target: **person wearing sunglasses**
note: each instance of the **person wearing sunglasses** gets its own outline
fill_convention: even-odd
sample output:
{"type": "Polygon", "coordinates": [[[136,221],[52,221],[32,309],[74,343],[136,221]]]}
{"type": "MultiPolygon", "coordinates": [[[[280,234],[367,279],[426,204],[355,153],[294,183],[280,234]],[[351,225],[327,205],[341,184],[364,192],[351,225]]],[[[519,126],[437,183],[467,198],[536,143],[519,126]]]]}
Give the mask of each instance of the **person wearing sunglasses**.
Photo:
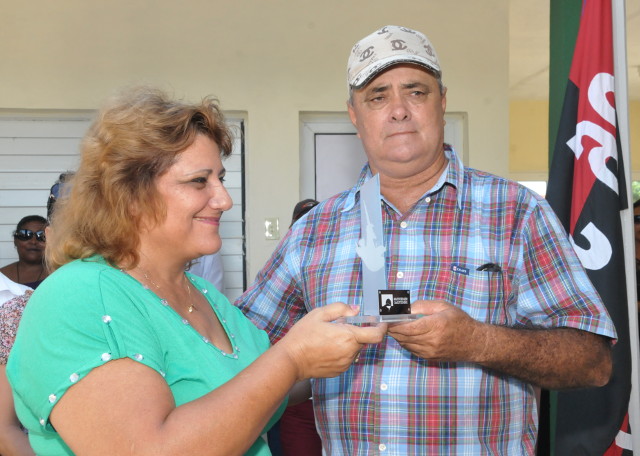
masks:
{"type": "Polygon", "coordinates": [[[18,261],[9,264],[0,269],[1,272],[14,282],[25,285],[31,288],[36,289],[41,282],[48,276],[44,261],[44,255],[46,239],[45,232],[45,228],[47,221],[44,217],[37,215],[30,215],[21,219],[17,225],[16,229],[13,233],[14,243],[18,256],[18,261]]]}
{"type": "Polygon", "coordinates": [[[14,410],[10,387],[6,375],[6,364],[23,310],[33,291],[46,276],[46,272],[43,260],[45,242],[44,227],[47,221],[41,216],[33,215],[22,218],[13,233],[15,246],[18,252],[19,260],[0,269],[0,278],[9,281],[7,288],[13,289],[13,296],[0,305],[0,454],[5,455],[30,456],[35,455],[28,442],[28,437],[24,432],[14,410]]]}

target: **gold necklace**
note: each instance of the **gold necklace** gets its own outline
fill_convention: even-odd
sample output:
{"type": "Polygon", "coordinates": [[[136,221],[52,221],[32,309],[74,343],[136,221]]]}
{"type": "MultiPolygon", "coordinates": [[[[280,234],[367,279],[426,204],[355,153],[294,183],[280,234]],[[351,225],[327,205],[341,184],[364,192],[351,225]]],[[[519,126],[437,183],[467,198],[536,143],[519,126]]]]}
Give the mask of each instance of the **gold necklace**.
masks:
{"type": "Polygon", "coordinates": [[[192,313],[195,308],[192,301],[191,294],[191,287],[189,282],[185,274],[184,276],[186,284],[188,295],[188,299],[189,303],[188,312],[191,313],[192,313]]]}
{"type": "MultiPolygon", "coordinates": [[[[195,310],[197,310],[196,306],[193,304],[191,296],[191,290],[190,292],[191,287],[187,278],[186,274],[183,275],[187,290],[188,298],[188,307],[187,309],[190,314],[195,310]]],[[[152,280],[148,275],[144,269],[139,266],[139,268],[143,275],[146,281],[152,284],[158,291],[161,287],[152,280]]]]}

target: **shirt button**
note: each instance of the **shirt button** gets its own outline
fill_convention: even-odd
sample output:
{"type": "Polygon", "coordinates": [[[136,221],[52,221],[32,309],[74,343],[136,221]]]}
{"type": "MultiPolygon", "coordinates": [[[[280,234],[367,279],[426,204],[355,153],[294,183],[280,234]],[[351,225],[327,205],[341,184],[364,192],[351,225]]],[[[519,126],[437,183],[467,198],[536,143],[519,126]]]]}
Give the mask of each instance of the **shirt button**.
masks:
{"type": "Polygon", "coordinates": [[[386,391],[388,389],[388,385],[386,383],[382,383],[380,387],[380,388],[382,391],[386,391]]]}
{"type": "Polygon", "coordinates": [[[408,225],[406,221],[402,221],[400,224],[401,229],[402,228],[406,228],[408,225]]]}
{"type": "Polygon", "coordinates": [[[431,201],[431,197],[426,197],[424,201],[427,203],[430,203],[431,201]]]}
{"type": "Polygon", "coordinates": [[[404,273],[401,271],[397,273],[397,278],[403,279],[402,278],[404,277],[404,273]]]}
{"type": "Polygon", "coordinates": [[[379,444],[379,450],[381,451],[385,451],[387,448],[385,444],[379,444]]]}

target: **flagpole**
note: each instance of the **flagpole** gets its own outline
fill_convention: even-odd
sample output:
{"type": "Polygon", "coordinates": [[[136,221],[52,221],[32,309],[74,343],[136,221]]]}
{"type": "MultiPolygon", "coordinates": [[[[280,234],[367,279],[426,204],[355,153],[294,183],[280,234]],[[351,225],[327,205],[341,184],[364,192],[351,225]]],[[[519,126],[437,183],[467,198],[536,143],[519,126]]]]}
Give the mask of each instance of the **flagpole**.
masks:
{"type": "Polygon", "coordinates": [[[626,23],[625,0],[612,0],[614,64],[616,109],[618,120],[620,140],[627,185],[626,190],[630,208],[621,212],[621,217],[625,258],[625,268],[628,300],[629,330],[632,364],[632,385],[629,408],[629,414],[631,433],[634,452],[640,452],[640,377],[639,368],[640,356],[637,300],[635,252],[635,235],[634,230],[631,187],[630,138],[629,131],[627,66],[626,45],[626,23]]]}

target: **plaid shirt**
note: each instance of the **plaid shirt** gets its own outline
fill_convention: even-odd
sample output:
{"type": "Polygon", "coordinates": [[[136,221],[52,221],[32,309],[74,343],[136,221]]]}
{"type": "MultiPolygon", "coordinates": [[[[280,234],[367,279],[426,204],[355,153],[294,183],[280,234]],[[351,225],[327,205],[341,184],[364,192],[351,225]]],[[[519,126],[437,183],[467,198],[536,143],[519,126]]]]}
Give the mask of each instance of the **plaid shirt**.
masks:
{"type": "MultiPolygon", "coordinates": [[[[546,202],[518,184],[495,176],[463,167],[453,151],[447,150],[449,164],[440,181],[403,215],[385,200],[382,205],[389,289],[410,289],[411,301],[438,299],[457,305],[478,321],[517,328],[573,327],[615,338],[615,328],[566,238],[566,234],[546,202]],[[485,263],[500,264],[501,271],[477,271],[485,263]]],[[[364,348],[359,361],[337,378],[313,380],[313,392],[317,423],[327,455],[496,455],[534,454],[537,431],[537,414],[533,386],[470,363],[434,362],[411,355],[389,336],[381,344],[364,348]]],[[[355,248],[360,235],[359,189],[371,173],[366,165],[355,187],[321,203],[292,227],[246,293],[236,303],[257,326],[266,330],[274,342],[309,310],[337,301],[361,306],[361,264],[355,248]]]]}

